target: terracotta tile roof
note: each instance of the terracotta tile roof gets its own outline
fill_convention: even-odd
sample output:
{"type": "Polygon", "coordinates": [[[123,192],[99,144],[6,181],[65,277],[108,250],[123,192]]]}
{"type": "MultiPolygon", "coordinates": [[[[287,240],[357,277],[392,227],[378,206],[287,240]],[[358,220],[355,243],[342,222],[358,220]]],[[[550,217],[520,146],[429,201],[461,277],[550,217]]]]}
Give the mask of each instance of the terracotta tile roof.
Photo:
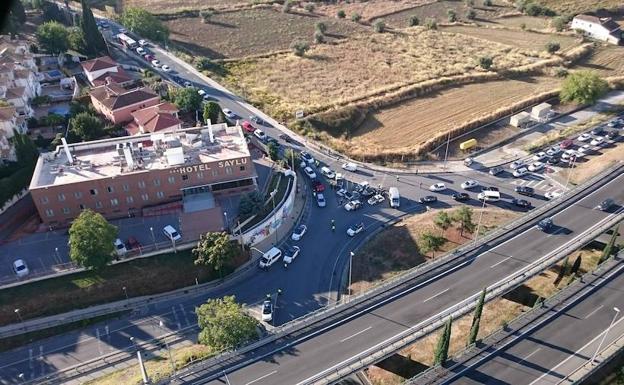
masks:
{"type": "Polygon", "coordinates": [[[134,79],[129,75],[120,67],[118,67],[118,72],[107,72],[94,79],[93,80],[93,84],[96,86],[104,85],[108,83],[117,83],[119,84],[131,81],[134,79]]]}
{"type": "Polygon", "coordinates": [[[109,68],[118,66],[117,64],[113,59],[108,56],[104,56],[87,61],[81,63],[81,65],[85,71],[91,72],[109,68]]]}
{"type": "Polygon", "coordinates": [[[30,71],[25,69],[19,69],[14,71],[14,77],[17,78],[23,79],[24,78],[28,78],[30,73],[30,71]]]}
{"type": "Polygon", "coordinates": [[[15,107],[11,106],[7,106],[5,107],[0,107],[0,121],[7,121],[12,119],[16,115],[16,111],[15,107]]]}
{"type": "Polygon", "coordinates": [[[110,110],[116,110],[127,106],[132,105],[155,98],[159,97],[154,91],[147,87],[138,88],[130,90],[127,90],[115,83],[114,83],[93,88],[89,94],[110,110]]]}
{"type": "Polygon", "coordinates": [[[177,113],[179,110],[170,103],[166,102],[158,105],[149,107],[133,112],[132,114],[135,123],[143,128],[144,132],[155,132],[171,128],[179,125],[183,122],[173,114],[177,113]]]}

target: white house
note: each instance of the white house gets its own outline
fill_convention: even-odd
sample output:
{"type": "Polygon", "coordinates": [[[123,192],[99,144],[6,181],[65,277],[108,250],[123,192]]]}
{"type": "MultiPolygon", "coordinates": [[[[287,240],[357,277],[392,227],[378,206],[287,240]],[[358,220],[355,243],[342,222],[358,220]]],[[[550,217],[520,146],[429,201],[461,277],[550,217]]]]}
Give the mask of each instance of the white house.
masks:
{"type": "Polygon", "coordinates": [[[20,119],[14,106],[9,106],[7,107],[0,107],[0,131],[8,140],[14,136],[14,131],[17,131],[19,133],[26,133],[26,125],[23,119],[20,119]]]}
{"type": "Polygon", "coordinates": [[[584,34],[592,38],[618,45],[622,42],[622,31],[619,25],[610,18],[600,18],[596,16],[588,15],[578,15],[572,19],[571,28],[575,30],[582,30],[584,34]]]}
{"type": "Polygon", "coordinates": [[[118,72],[118,65],[113,59],[108,56],[105,56],[97,58],[88,61],[82,62],[81,65],[88,80],[93,86],[94,80],[98,78],[107,73],[114,73],[118,72]]]}
{"type": "Polygon", "coordinates": [[[12,87],[8,88],[4,86],[0,85],[0,98],[6,101],[14,107],[20,115],[24,115],[29,117],[33,116],[34,113],[29,103],[28,95],[25,87],[12,87]]]}

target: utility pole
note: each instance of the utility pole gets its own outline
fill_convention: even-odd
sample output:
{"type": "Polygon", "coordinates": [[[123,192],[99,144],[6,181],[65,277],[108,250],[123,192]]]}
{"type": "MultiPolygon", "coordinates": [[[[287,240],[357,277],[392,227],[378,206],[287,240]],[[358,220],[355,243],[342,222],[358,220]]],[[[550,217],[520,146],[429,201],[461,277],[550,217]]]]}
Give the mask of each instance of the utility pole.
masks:
{"type": "Polygon", "coordinates": [[[590,362],[591,363],[593,364],[606,338],[606,337],[614,323],[620,311],[620,309],[616,307],[612,307],[615,312],[614,316],[610,324],[605,331],[602,338],[600,343],[597,348],[590,362]]]}

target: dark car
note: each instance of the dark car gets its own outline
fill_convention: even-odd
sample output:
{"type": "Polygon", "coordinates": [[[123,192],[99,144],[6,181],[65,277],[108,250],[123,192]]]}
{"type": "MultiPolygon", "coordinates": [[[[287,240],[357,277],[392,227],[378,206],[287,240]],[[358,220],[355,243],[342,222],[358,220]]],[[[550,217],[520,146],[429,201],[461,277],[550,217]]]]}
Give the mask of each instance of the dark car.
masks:
{"type": "Polygon", "coordinates": [[[323,183],[322,184],[319,180],[315,180],[312,182],[313,186],[313,191],[317,192],[317,193],[325,191],[325,187],[323,183]]]}
{"type": "Polygon", "coordinates": [[[610,209],[611,207],[615,205],[615,203],[613,199],[609,198],[607,198],[600,203],[597,208],[602,211],[606,211],[610,209]]]}
{"type": "Polygon", "coordinates": [[[266,142],[267,146],[272,143],[275,147],[279,148],[281,146],[277,139],[270,137],[269,136],[266,140],[266,142]]]}
{"type": "Polygon", "coordinates": [[[524,199],[518,199],[514,198],[512,201],[513,204],[518,207],[527,209],[531,207],[531,203],[528,201],[524,199]]]}
{"type": "Polygon", "coordinates": [[[292,142],[292,138],[289,135],[285,134],[280,134],[279,137],[281,139],[288,143],[290,143],[292,142]]]}
{"type": "Polygon", "coordinates": [[[258,117],[258,116],[252,115],[254,116],[250,116],[250,120],[254,123],[258,124],[259,125],[265,125],[265,121],[258,117]]]}
{"type": "Polygon", "coordinates": [[[619,135],[620,134],[616,131],[609,131],[606,135],[606,137],[612,140],[616,139],[619,135]]]}
{"type": "Polygon", "coordinates": [[[534,196],[534,189],[530,187],[526,186],[516,186],[514,190],[515,190],[516,193],[527,196],[534,196]]]}
{"type": "Polygon", "coordinates": [[[599,135],[603,134],[604,130],[605,129],[601,126],[599,126],[592,129],[590,133],[595,136],[599,136],[599,135]]]}
{"type": "Polygon", "coordinates": [[[469,194],[465,193],[461,192],[463,193],[456,193],[452,194],[452,198],[457,201],[465,201],[470,199],[470,198],[469,194]]]}
{"type": "Polygon", "coordinates": [[[545,162],[549,165],[556,165],[560,163],[561,163],[561,158],[556,156],[554,156],[550,158],[545,162]]]}
{"type": "Polygon", "coordinates": [[[419,202],[422,204],[427,203],[433,203],[437,201],[437,197],[435,196],[427,196],[419,198],[419,202]]]}
{"type": "Polygon", "coordinates": [[[498,187],[490,186],[486,186],[482,187],[482,192],[489,191],[499,192],[500,191],[498,187]]]}
{"type": "Polygon", "coordinates": [[[493,176],[500,174],[502,171],[503,173],[503,168],[501,167],[493,167],[489,170],[489,174],[493,176]]]}
{"type": "Polygon", "coordinates": [[[547,231],[553,227],[553,221],[551,217],[543,219],[537,223],[537,228],[542,231],[547,231]]]}

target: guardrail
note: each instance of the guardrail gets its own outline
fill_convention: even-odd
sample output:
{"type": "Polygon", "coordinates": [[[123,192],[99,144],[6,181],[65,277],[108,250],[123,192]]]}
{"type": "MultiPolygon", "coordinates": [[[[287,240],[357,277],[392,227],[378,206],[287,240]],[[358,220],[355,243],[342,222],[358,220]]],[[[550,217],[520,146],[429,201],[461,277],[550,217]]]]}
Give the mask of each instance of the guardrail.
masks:
{"type": "Polygon", "coordinates": [[[326,306],[275,329],[272,335],[259,341],[232,351],[227,352],[200,364],[204,368],[198,369],[187,369],[189,375],[201,370],[205,370],[213,366],[218,366],[224,369],[230,365],[229,369],[245,366],[249,362],[238,363],[233,359],[283,337],[288,334],[312,325],[324,319],[350,308],[360,305],[364,302],[389,291],[403,283],[424,275],[444,265],[450,264],[473,251],[477,250],[489,242],[506,234],[511,230],[523,226],[548,212],[563,203],[567,203],[572,200],[581,199],[587,191],[601,181],[609,180],[608,176],[621,173],[624,167],[621,163],[612,167],[595,176],[584,183],[576,187],[560,197],[483,237],[477,242],[459,248],[431,262],[417,266],[398,276],[377,286],[369,291],[355,296],[347,304],[337,304],[333,306],[326,306]]]}

